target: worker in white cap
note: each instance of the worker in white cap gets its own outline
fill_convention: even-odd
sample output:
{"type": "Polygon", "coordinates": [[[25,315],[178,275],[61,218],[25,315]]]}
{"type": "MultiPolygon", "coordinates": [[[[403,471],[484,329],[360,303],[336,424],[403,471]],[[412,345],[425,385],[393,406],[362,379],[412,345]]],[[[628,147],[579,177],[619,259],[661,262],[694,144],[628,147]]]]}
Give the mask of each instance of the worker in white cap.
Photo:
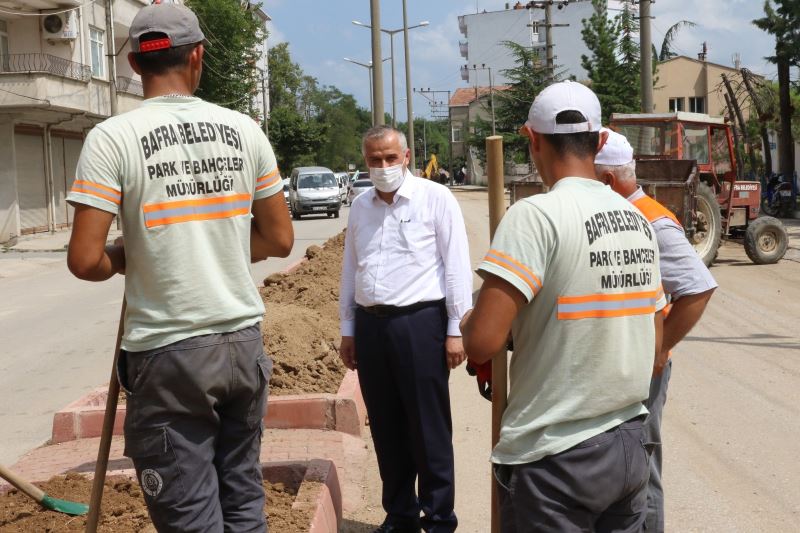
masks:
{"type": "Polygon", "coordinates": [[[577,82],[563,82],[551,85],[536,97],[521,132],[528,137],[531,157],[550,192],[523,199],[508,209],[478,270],[484,281],[473,312],[462,320],[464,346],[471,363],[483,364],[505,347],[509,331],[513,332],[514,352],[509,369],[510,388],[498,442],[491,455],[500,494],[501,528],[503,532],[602,531],[640,531],[645,520],[649,451],[644,445],[645,405],[655,356],[660,346],[661,309],[667,304],[660,289],[657,246],[652,227],[637,209],[595,178],[594,160],[606,136],[601,134],[601,108],[595,93],[577,82]]]}
{"type": "Polygon", "coordinates": [[[672,367],[671,351],[689,332],[700,319],[717,285],[713,277],[686,237],[680,222],[670,210],[645,194],[641,187],[637,185],[636,166],[632,146],[622,134],[603,128],[609,138],[594,160],[597,177],[638,208],[651,224],[655,231],[660,257],[660,270],[663,288],[671,305],[665,310],[662,345],[651,382],[649,396],[646,405],[650,413],[645,423],[646,441],[655,445],[650,464],[650,477],[647,494],[648,510],[645,525],[646,532],[664,532],[664,497],[662,481],[663,450],[661,432],[661,423],[672,367]]]}

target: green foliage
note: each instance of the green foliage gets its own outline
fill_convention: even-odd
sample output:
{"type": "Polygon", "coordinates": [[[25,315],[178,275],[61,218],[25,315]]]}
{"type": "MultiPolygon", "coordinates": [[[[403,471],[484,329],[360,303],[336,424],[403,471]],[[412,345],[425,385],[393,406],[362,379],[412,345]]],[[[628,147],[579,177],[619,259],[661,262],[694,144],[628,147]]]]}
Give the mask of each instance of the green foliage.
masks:
{"type": "Polygon", "coordinates": [[[582,55],[582,65],[591,81],[591,87],[601,102],[603,121],[607,122],[612,113],[635,112],[640,109],[640,73],[639,48],[635,36],[638,32],[638,25],[633,12],[627,2],[621,14],[609,18],[607,0],[591,0],[595,11],[590,19],[584,19],[582,34],[584,41],[592,56],[582,55]]]}
{"type": "Polygon", "coordinates": [[[665,34],[659,53],[657,55],[657,60],[663,62],[675,57],[679,54],[673,51],[672,45],[675,38],[680,30],[685,27],[696,27],[697,24],[689,20],[680,20],[669,28],[665,34]]]}
{"type": "Polygon", "coordinates": [[[243,4],[236,0],[187,0],[186,5],[195,12],[209,44],[206,48],[203,75],[196,95],[208,101],[257,117],[260,111],[253,108],[253,97],[260,88],[260,76],[256,64],[260,57],[259,46],[265,38],[263,24],[250,4],[243,4]]]}
{"type": "Polygon", "coordinates": [[[800,66],[800,25],[800,0],[764,0],[764,7],[765,16],[759,19],[753,20],[754,25],[776,37],[776,55],[769,58],[772,62],[776,62],[780,59],[784,59],[794,66],[800,66]]]}
{"type": "Polygon", "coordinates": [[[270,78],[269,90],[271,105],[271,115],[269,123],[269,136],[275,150],[280,167],[286,174],[294,167],[308,165],[321,165],[336,171],[347,169],[348,162],[362,166],[361,134],[372,125],[370,112],[358,107],[352,95],[345,94],[335,87],[320,87],[316,79],[305,74],[300,66],[292,61],[287,43],[281,43],[269,50],[270,78]]]}

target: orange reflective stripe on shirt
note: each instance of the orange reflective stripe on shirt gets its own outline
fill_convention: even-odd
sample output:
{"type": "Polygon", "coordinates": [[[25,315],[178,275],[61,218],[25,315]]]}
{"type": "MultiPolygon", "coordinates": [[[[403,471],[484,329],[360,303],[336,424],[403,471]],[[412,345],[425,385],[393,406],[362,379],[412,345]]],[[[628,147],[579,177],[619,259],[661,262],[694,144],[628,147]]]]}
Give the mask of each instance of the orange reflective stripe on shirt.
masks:
{"type": "Polygon", "coordinates": [[[525,282],[530,288],[534,295],[542,288],[542,281],[522,263],[505,254],[491,248],[483,260],[497,265],[514,274],[525,282]]]}
{"type": "Polygon", "coordinates": [[[589,318],[611,318],[655,313],[657,298],[657,291],[647,291],[645,292],[606,294],[597,294],[574,296],[563,296],[558,298],[558,304],[557,319],[562,320],[571,320],[589,318]]]}
{"type": "Polygon", "coordinates": [[[682,227],[676,216],[668,209],[654,199],[646,195],[644,195],[639,198],[631,202],[645,217],[651,224],[657,220],[664,218],[668,218],[677,224],[682,227]]]}
{"type": "Polygon", "coordinates": [[[247,194],[237,194],[212,198],[176,201],[143,205],[144,220],[147,228],[184,222],[219,219],[249,214],[251,209],[251,196],[247,194]]]}
{"type": "Polygon", "coordinates": [[[117,205],[120,205],[122,197],[121,191],[116,190],[110,187],[95,183],[80,180],[76,180],[73,185],[71,192],[91,195],[111,202],[117,205]]]}
{"type": "Polygon", "coordinates": [[[276,184],[280,179],[279,169],[275,168],[273,171],[257,179],[256,186],[256,191],[262,190],[276,184]]]}

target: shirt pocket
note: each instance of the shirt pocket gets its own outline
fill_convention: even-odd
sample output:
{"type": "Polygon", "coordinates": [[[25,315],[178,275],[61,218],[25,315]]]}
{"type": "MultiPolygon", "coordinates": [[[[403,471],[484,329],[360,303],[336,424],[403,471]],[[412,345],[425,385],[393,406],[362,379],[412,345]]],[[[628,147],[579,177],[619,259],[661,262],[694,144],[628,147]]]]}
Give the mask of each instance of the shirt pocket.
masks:
{"type": "Polygon", "coordinates": [[[415,254],[432,251],[435,244],[435,227],[433,221],[411,221],[399,223],[399,228],[400,240],[401,244],[408,253],[415,254]]]}

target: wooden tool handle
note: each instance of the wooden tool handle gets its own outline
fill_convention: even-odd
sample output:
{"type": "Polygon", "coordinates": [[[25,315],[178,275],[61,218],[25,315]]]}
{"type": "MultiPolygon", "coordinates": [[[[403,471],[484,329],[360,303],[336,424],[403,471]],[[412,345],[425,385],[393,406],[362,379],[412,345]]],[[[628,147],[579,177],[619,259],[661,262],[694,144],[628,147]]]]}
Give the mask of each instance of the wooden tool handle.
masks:
{"type": "Polygon", "coordinates": [[[124,330],[124,322],[127,304],[125,297],[123,299],[117,337],[110,378],[103,427],[101,435],[93,483],[85,532],[90,533],[95,533],[98,526],[105,479],[109,457],[120,387],[116,370],[119,356],[122,337],[124,330]]]}
{"type": "Polygon", "coordinates": [[[29,482],[23,479],[0,463],[0,477],[6,480],[18,489],[38,502],[42,501],[45,495],[43,491],[29,482]]]}

